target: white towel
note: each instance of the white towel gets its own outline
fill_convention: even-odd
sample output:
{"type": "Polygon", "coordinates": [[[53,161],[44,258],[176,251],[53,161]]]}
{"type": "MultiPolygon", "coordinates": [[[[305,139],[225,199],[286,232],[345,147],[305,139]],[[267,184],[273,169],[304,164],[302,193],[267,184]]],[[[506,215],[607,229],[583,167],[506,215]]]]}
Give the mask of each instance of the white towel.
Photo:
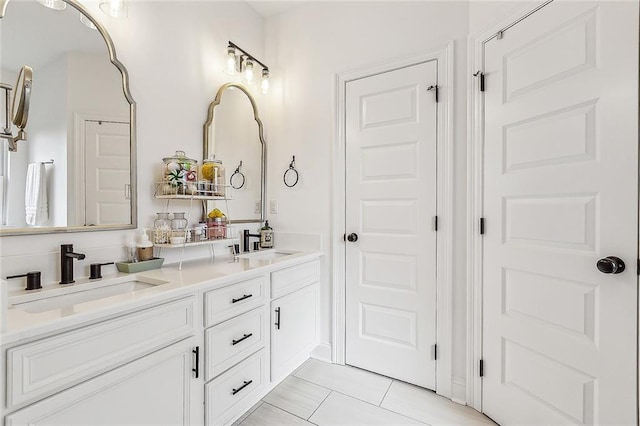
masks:
{"type": "Polygon", "coordinates": [[[25,195],[26,224],[30,225],[40,225],[49,219],[48,211],[48,204],[46,174],[45,165],[42,163],[30,163],[28,167],[26,182],[25,195]]]}

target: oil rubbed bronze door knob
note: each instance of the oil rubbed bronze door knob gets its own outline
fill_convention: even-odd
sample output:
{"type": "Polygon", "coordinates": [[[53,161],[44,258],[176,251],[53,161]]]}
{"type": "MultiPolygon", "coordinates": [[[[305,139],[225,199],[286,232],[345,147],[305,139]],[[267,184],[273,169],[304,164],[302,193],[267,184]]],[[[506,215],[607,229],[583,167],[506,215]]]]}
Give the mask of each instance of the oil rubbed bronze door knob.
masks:
{"type": "Polygon", "coordinates": [[[352,233],[347,236],[347,240],[350,242],[356,242],[358,239],[358,235],[356,233],[352,233]]]}
{"type": "Polygon", "coordinates": [[[617,257],[613,256],[608,256],[597,261],[596,265],[598,270],[603,273],[608,274],[619,274],[625,270],[625,264],[623,260],[617,257]]]}

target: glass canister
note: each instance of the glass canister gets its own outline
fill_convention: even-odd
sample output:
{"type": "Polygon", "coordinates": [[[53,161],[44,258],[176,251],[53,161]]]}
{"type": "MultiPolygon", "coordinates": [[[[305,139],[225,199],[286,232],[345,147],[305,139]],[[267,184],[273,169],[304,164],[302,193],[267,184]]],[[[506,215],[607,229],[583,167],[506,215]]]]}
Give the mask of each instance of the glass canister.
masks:
{"type": "Polygon", "coordinates": [[[177,212],[173,214],[173,218],[171,221],[171,228],[175,236],[185,236],[185,232],[187,228],[188,222],[185,216],[185,212],[177,212]]]}
{"type": "Polygon", "coordinates": [[[198,164],[197,160],[187,158],[184,151],[176,151],[175,156],[163,158],[163,194],[168,195],[194,195],[198,193],[197,183],[198,179],[198,164]]]}
{"type": "Polygon", "coordinates": [[[209,159],[204,160],[201,169],[201,178],[208,183],[205,185],[206,189],[204,195],[223,197],[225,196],[225,170],[221,160],[215,159],[215,155],[208,158],[209,159]]]}
{"type": "Polygon", "coordinates": [[[210,218],[207,220],[208,232],[209,239],[222,239],[226,237],[227,225],[226,218],[216,217],[218,218],[210,218]]]}
{"type": "Polygon", "coordinates": [[[171,221],[169,218],[169,213],[157,213],[157,217],[154,222],[154,235],[153,242],[156,244],[165,244],[170,242],[171,232],[171,221]]]}

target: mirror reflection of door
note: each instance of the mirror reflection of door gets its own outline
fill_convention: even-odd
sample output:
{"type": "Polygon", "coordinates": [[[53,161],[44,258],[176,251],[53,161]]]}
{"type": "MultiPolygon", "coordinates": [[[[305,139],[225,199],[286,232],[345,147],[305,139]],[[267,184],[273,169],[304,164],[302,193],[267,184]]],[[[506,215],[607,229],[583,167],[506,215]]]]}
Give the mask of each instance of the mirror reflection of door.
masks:
{"type": "MultiPolygon", "coordinates": [[[[123,89],[123,80],[120,71],[111,63],[106,42],[99,32],[82,24],[78,18],[78,11],[70,6],[61,11],[48,9],[35,0],[9,2],[0,30],[0,37],[2,41],[2,62],[0,66],[0,81],[15,84],[17,73],[24,64],[34,67],[27,141],[18,143],[18,152],[6,152],[6,146],[2,147],[6,161],[1,169],[4,198],[2,231],[27,230],[34,228],[25,222],[25,193],[28,165],[53,159],[54,163],[46,166],[48,218],[39,227],[67,227],[94,224],[131,225],[131,200],[107,201],[104,191],[91,195],[105,199],[91,203],[89,210],[85,212],[85,196],[78,191],[78,186],[84,183],[85,158],[84,135],[86,120],[127,122],[114,146],[101,145],[102,152],[117,153],[118,161],[126,164],[127,174],[130,168],[130,120],[131,108],[123,89]]],[[[119,184],[122,197],[125,179],[129,184],[130,174],[122,178],[125,168],[118,166],[118,177],[94,184],[104,188],[119,184]]],[[[97,163],[112,164],[99,153],[97,163]]]]}
{"type": "Polygon", "coordinates": [[[101,225],[120,224],[129,222],[131,213],[130,204],[130,190],[129,123],[120,122],[84,121],[84,144],[85,148],[84,165],[85,177],[84,186],[85,211],[84,225],[101,225]]]}

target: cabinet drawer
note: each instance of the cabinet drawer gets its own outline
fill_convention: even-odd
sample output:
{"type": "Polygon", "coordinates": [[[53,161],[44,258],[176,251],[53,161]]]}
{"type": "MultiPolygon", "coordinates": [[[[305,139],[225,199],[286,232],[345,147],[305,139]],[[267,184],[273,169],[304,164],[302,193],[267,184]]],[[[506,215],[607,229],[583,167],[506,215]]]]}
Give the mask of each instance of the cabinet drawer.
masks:
{"type": "Polygon", "coordinates": [[[7,406],[11,407],[38,399],[105,372],[179,339],[193,334],[193,313],[195,297],[191,297],[137,312],[12,348],[7,351],[7,406]]]}
{"type": "Polygon", "coordinates": [[[282,296],[313,283],[319,281],[319,261],[315,261],[309,262],[288,268],[273,272],[271,275],[271,298],[275,299],[282,296]]]}
{"type": "Polygon", "coordinates": [[[222,426],[228,424],[251,407],[267,382],[267,369],[266,350],[263,349],[207,384],[205,388],[206,408],[206,425],[222,426]]]}
{"type": "Polygon", "coordinates": [[[204,298],[205,328],[248,311],[257,307],[265,303],[267,294],[267,275],[258,277],[237,283],[224,288],[215,290],[205,293],[204,298]]]}
{"type": "Polygon", "coordinates": [[[266,310],[263,306],[205,330],[206,380],[209,380],[224,371],[252,353],[265,346],[266,340],[266,310]]]}

